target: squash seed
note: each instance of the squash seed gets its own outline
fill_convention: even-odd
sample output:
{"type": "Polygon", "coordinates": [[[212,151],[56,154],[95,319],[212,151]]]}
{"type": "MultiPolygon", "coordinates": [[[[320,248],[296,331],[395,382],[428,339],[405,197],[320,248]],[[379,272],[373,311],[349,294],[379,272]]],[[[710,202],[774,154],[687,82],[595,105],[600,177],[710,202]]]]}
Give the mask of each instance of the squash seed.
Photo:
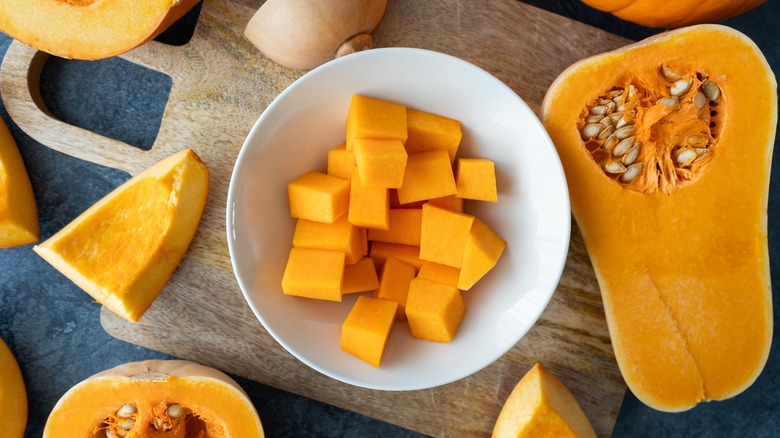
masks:
{"type": "Polygon", "coordinates": [[[702,83],[702,89],[707,98],[711,100],[717,100],[719,96],[721,91],[719,86],[715,83],[708,80],[709,79],[705,79],[702,83]]]}
{"type": "Polygon", "coordinates": [[[587,124],[598,123],[605,117],[600,115],[595,115],[593,116],[589,116],[585,118],[585,123],[587,124]]]}
{"type": "Polygon", "coordinates": [[[636,126],[634,125],[626,125],[616,129],[615,133],[616,137],[620,140],[623,140],[634,134],[636,130],[636,126]]]}
{"type": "Polygon", "coordinates": [[[613,156],[620,157],[626,154],[634,145],[636,138],[632,136],[624,139],[618,143],[615,147],[613,151],[613,156]]]}
{"type": "Polygon", "coordinates": [[[636,163],[631,165],[626,168],[626,171],[622,174],[620,178],[622,182],[628,183],[638,176],[644,164],[640,162],[641,163],[636,163]]]}
{"type": "Polygon", "coordinates": [[[672,87],[670,87],[670,93],[674,96],[679,96],[687,92],[691,85],[692,81],[690,78],[683,78],[675,81],[672,87]]]}
{"type": "Polygon", "coordinates": [[[181,405],[177,404],[173,404],[167,408],[167,413],[170,417],[175,419],[179,419],[185,416],[186,415],[186,411],[181,405]]]}
{"type": "Polygon", "coordinates": [[[601,131],[597,137],[599,140],[607,138],[613,134],[615,130],[614,126],[608,125],[610,126],[605,126],[603,130],[601,131]]]}
{"type": "Polygon", "coordinates": [[[674,82],[682,78],[682,75],[668,67],[662,66],[661,69],[661,74],[667,79],[674,82]]]}
{"type": "Polygon", "coordinates": [[[707,137],[701,134],[693,134],[686,137],[686,142],[689,146],[696,147],[702,147],[707,145],[708,141],[707,137]]]}
{"type": "Polygon", "coordinates": [[[603,127],[601,124],[595,123],[597,124],[587,124],[580,130],[582,140],[587,140],[592,138],[598,135],[601,131],[603,127]]]}
{"type": "Polygon", "coordinates": [[[706,104],[707,102],[707,98],[704,93],[700,92],[697,92],[693,99],[694,105],[699,109],[703,108],[706,104]]]}
{"type": "Polygon", "coordinates": [[[676,155],[675,160],[677,164],[681,166],[685,166],[691,163],[697,156],[696,152],[694,150],[687,148],[679,150],[676,155]]]}
{"type": "Polygon", "coordinates": [[[595,115],[605,115],[607,112],[608,108],[607,106],[599,105],[600,106],[595,106],[590,108],[589,113],[595,115]]]}
{"type": "Polygon", "coordinates": [[[615,112],[607,116],[613,124],[615,124],[620,121],[623,116],[626,113],[622,112],[615,112]]]}
{"type": "Polygon", "coordinates": [[[121,418],[129,418],[136,414],[137,410],[133,405],[129,404],[124,404],[116,413],[116,415],[121,418]]]}
{"type": "Polygon", "coordinates": [[[608,162],[604,165],[604,169],[609,173],[618,174],[622,173],[626,171],[626,167],[621,164],[620,162],[615,161],[613,162],[608,162]]]}
{"type": "Polygon", "coordinates": [[[614,133],[608,137],[604,142],[602,145],[602,148],[609,151],[616,145],[619,141],[615,135],[614,136],[614,133]]]}
{"type": "Polygon", "coordinates": [[[677,97],[670,97],[668,98],[663,98],[658,100],[658,103],[667,106],[673,106],[678,105],[679,101],[677,97]]]}
{"type": "Polygon", "coordinates": [[[638,157],[640,150],[639,144],[636,144],[625,154],[621,160],[622,164],[626,165],[630,165],[634,163],[638,157]]]}

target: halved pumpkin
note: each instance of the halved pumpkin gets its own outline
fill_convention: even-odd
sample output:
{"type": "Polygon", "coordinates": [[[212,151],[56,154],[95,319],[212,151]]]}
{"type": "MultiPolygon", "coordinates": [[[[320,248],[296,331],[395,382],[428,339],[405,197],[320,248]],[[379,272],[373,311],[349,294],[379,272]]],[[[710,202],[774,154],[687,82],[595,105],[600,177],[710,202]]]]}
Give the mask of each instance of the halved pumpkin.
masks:
{"type": "Polygon", "coordinates": [[[193,151],[187,149],[160,161],[134,177],[107,195],[46,241],[34,247],[34,251],[99,302],[131,322],[137,321],[160,293],[187,249],[196,231],[205,203],[208,191],[209,173],[205,165],[193,151]]]}
{"type": "Polygon", "coordinates": [[[250,399],[237,383],[221,371],[191,362],[178,360],[148,360],[123,364],[88,378],[68,390],[54,407],[47,420],[43,434],[43,438],[70,438],[74,437],[95,438],[156,438],[225,438],[229,437],[260,438],[264,436],[260,418],[250,399]]]}
{"type": "Polygon", "coordinates": [[[10,131],[4,121],[0,118],[0,248],[19,246],[36,242],[39,237],[39,225],[35,200],[31,184],[22,157],[12,136],[10,131]]]}
{"type": "Polygon", "coordinates": [[[60,57],[89,60],[106,58],[126,52],[153,38],[166,29],[201,0],[1,0],[0,5],[0,31],[34,48],[60,57]]]}
{"type": "Polygon", "coordinates": [[[645,26],[659,28],[671,28],[697,24],[718,22],[738,15],[748,11],[764,3],[767,0],[677,0],[673,2],[664,3],[657,0],[582,0],[582,2],[602,11],[609,12],[622,19],[645,26]]]}
{"type": "Polygon", "coordinates": [[[683,411],[704,400],[720,400],[738,395],[756,379],[766,362],[772,337],[772,306],[767,237],[768,185],[777,118],[777,82],[762,53],[748,37],[726,26],[700,25],[664,33],[621,49],[580,61],[563,72],[550,87],[542,105],[542,120],[559,152],[568,182],[573,212],[583,236],[599,283],[615,355],[626,383],[641,401],[661,411],[683,411]]]}
{"type": "Polygon", "coordinates": [[[21,372],[15,357],[2,338],[0,338],[0,416],[2,419],[2,425],[0,425],[3,437],[12,438],[20,438],[24,436],[28,413],[27,399],[25,387],[21,372]]]}

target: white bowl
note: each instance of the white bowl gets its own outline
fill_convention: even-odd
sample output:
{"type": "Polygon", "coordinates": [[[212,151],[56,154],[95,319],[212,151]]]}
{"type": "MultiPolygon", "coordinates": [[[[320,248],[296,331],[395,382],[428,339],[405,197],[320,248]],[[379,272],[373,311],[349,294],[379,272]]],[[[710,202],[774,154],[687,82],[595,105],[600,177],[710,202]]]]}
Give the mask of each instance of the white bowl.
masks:
{"type": "Polygon", "coordinates": [[[247,302],[260,322],[283,347],[307,365],[332,378],[361,387],[386,390],[414,390],[442,385],[468,376],[500,358],[527,333],[547,305],[559,281],[567,253],[570,231],[570,206],[564,173],[552,142],[534,113],[510,88],[484,70],[452,56],[419,49],[391,48],[369,50],[334,60],[307,73],[279,95],[258,119],[240,151],[231,179],[227,207],[227,238],[234,271],[247,302]],[[291,245],[295,221],[289,217],[286,183],[314,168],[325,172],[327,151],[345,140],[345,122],[351,96],[357,93],[401,103],[414,108],[461,120],[464,134],[458,157],[488,157],[496,163],[499,203],[467,202],[466,211],[479,217],[507,241],[507,247],[495,268],[463,296],[468,310],[454,339],[446,344],[413,339],[406,323],[396,323],[378,369],[339,349],[341,326],[358,295],[347,295],[341,304],[283,295],[280,283],[291,245]]]}

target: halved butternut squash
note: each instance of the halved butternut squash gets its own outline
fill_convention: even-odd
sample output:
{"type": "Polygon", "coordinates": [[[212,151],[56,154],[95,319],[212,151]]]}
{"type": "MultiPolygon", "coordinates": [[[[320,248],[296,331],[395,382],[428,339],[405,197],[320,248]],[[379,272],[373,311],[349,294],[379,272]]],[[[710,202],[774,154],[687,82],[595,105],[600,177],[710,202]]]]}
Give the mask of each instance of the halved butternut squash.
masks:
{"type": "Polygon", "coordinates": [[[629,388],[645,404],[662,411],[683,411],[704,400],[719,400],[735,396],[751,385],[765,365],[772,337],[772,306],[767,239],[768,185],[777,118],[777,82],[762,53],[748,37],[726,26],[700,25],[664,33],[635,44],[576,63],[561,74],[550,87],[542,105],[542,119],[560,155],[568,181],[573,213],[582,232],[600,287],[616,359],[629,388]]]}
{"type": "Polygon", "coordinates": [[[21,371],[13,354],[2,338],[0,338],[0,379],[0,415],[2,418],[2,436],[9,438],[22,438],[24,435],[28,414],[27,395],[21,371]]]}

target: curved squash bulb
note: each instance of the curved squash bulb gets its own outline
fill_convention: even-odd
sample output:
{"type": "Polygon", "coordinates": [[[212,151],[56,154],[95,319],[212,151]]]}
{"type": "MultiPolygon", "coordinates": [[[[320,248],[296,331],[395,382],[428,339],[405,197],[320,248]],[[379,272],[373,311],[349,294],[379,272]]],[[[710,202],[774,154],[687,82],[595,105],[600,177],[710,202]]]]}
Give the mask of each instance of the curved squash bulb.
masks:
{"type": "Polygon", "coordinates": [[[581,0],[586,4],[602,11],[609,12],[621,19],[645,26],[657,28],[672,28],[697,24],[717,22],[733,17],[748,11],[764,3],[767,0],[680,0],[665,5],[656,0],[581,0]]]}
{"type": "Polygon", "coordinates": [[[205,165],[193,151],[187,149],[163,159],[134,177],[107,195],[46,241],[34,247],[34,251],[99,302],[131,322],[136,322],[160,293],[185,253],[194,235],[204,208],[208,191],[209,173],[205,165]]]}
{"type": "Polygon", "coordinates": [[[66,438],[77,437],[100,438],[193,438],[197,437],[220,438],[234,437],[249,438],[260,438],[264,436],[260,419],[250,399],[235,381],[220,371],[187,361],[173,360],[150,360],[146,361],[126,363],[88,378],[67,391],[54,407],[47,420],[43,434],[43,438],[66,438]]]}
{"type": "Polygon", "coordinates": [[[370,34],[377,26],[385,13],[387,0],[268,0],[258,10],[249,22],[245,30],[245,37],[266,56],[284,66],[300,69],[311,69],[337,57],[372,48],[372,38],[370,34]]]}
{"type": "Polygon", "coordinates": [[[2,436],[9,438],[22,438],[24,434],[27,420],[27,399],[25,387],[20,369],[11,351],[5,343],[0,337],[0,412],[3,416],[2,429],[2,436]]]}
{"type": "Polygon", "coordinates": [[[64,58],[91,60],[106,58],[126,52],[157,36],[197,4],[199,0],[1,0],[0,4],[0,31],[39,50],[64,58]]]}
{"type": "Polygon", "coordinates": [[[683,411],[702,401],[730,398],[744,390],[756,379],[766,363],[772,336],[772,307],[767,240],[767,210],[769,177],[777,117],[777,87],[775,78],[760,50],[743,34],[722,25],[700,25],[664,33],[635,44],[576,63],[561,74],[550,87],[542,105],[542,120],[559,152],[569,184],[572,209],[584,239],[598,279],[616,358],[628,386],[643,403],[662,411],[683,411]]]}
{"type": "Polygon", "coordinates": [[[10,131],[4,121],[0,118],[0,248],[19,246],[36,242],[39,237],[39,227],[35,200],[32,188],[23,160],[10,131]]]}

